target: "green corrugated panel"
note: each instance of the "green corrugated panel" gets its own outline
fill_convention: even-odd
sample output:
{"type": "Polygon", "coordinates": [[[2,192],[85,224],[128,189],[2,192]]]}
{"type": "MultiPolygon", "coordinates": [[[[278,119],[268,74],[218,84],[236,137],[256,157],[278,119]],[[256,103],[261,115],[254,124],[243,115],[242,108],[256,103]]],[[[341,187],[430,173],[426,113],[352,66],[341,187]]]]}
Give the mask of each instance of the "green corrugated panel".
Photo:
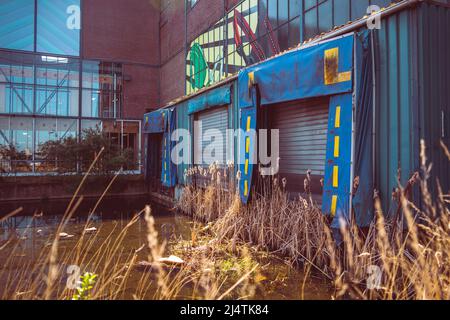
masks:
{"type": "MultiPolygon", "coordinates": [[[[233,115],[233,119],[232,128],[235,130],[239,129],[240,125],[240,109],[238,105],[237,104],[238,98],[237,81],[235,81],[233,87],[232,85],[233,107],[232,111],[233,115]]],[[[238,163],[239,142],[237,137],[235,135],[234,150],[234,161],[235,177],[238,171],[238,167],[237,163],[238,163]]]]}
{"type": "MultiPolygon", "coordinates": [[[[183,129],[190,130],[190,118],[188,114],[188,106],[187,101],[185,101],[176,106],[177,118],[177,129],[183,129]]],[[[186,169],[188,169],[189,166],[186,164],[182,164],[177,166],[177,168],[178,184],[183,185],[185,184],[185,178],[184,174],[186,169]]]]}
{"type": "Polygon", "coordinates": [[[377,134],[376,157],[376,184],[380,192],[384,210],[386,213],[393,208],[391,202],[391,191],[398,186],[398,171],[401,171],[401,183],[404,184],[414,171],[414,147],[415,143],[413,125],[411,94],[412,81],[411,72],[410,21],[410,11],[406,10],[383,19],[381,30],[377,30],[377,56],[376,60],[377,74],[377,134]]]}
{"type": "MultiPolygon", "coordinates": [[[[190,131],[192,130],[192,115],[189,115],[188,110],[188,100],[176,105],[177,113],[177,128],[181,128],[186,129],[190,131]]],[[[235,129],[239,127],[239,109],[234,106],[235,102],[237,99],[236,81],[234,81],[232,87],[232,102],[229,108],[229,128],[235,129]]],[[[177,167],[178,180],[178,184],[183,185],[187,184],[184,178],[184,171],[189,168],[189,165],[184,164],[177,167]]],[[[235,164],[237,161],[237,138],[235,138],[234,147],[234,158],[235,164]]],[[[193,147],[192,145],[190,152],[192,153],[193,147]]],[[[192,154],[191,155],[190,155],[193,160],[192,154]]],[[[191,136],[193,133],[191,132],[191,136]]],[[[193,142],[191,139],[191,143],[193,142]]]]}
{"type": "Polygon", "coordinates": [[[439,179],[444,193],[448,193],[450,189],[450,163],[440,146],[441,139],[448,146],[450,146],[450,92],[449,87],[450,75],[450,8],[435,4],[423,3],[418,10],[418,65],[420,78],[420,137],[426,141],[428,159],[432,164],[431,190],[435,196],[437,192],[435,180],[439,179]]]}

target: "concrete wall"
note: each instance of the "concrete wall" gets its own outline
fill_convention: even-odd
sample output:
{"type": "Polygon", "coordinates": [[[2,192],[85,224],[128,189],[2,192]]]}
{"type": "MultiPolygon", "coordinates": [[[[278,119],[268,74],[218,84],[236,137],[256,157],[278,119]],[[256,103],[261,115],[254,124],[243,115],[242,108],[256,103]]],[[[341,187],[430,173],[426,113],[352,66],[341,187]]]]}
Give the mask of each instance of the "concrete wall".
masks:
{"type": "MultiPolygon", "coordinates": [[[[82,179],[81,176],[38,176],[34,177],[0,177],[0,214],[2,210],[2,204],[17,201],[37,201],[55,199],[70,199],[74,194],[82,179]]],[[[143,176],[129,175],[131,176],[119,176],[108,193],[108,196],[114,196],[119,197],[135,195],[144,195],[147,191],[143,176]]],[[[113,177],[97,177],[93,176],[88,178],[80,193],[85,197],[100,197],[110,182],[113,177]]]]}

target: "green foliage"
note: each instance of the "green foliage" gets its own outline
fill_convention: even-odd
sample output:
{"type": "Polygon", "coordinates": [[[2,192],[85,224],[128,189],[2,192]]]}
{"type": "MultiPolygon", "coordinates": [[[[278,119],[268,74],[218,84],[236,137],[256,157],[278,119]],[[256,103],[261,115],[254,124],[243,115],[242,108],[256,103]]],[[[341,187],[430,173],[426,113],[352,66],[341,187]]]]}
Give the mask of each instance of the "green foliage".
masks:
{"type": "Polygon", "coordinates": [[[108,174],[120,170],[121,168],[126,169],[134,167],[134,153],[132,149],[121,150],[117,137],[116,142],[107,134],[103,132],[98,128],[84,130],[79,142],[77,138],[69,137],[56,141],[49,141],[41,145],[39,149],[40,156],[49,164],[55,164],[55,170],[59,172],[69,172],[86,171],[101,149],[104,148],[104,152],[94,168],[94,172],[102,174],[108,174]]]}
{"type": "Polygon", "coordinates": [[[11,172],[22,171],[29,171],[30,167],[28,160],[31,160],[31,156],[25,151],[20,151],[13,143],[8,145],[0,145],[0,160],[3,160],[0,168],[0,172],[13,171],[11,172]],[[8,164],[11,167],[7,170],[3,167],[8,164]],[[6,159],[7,162],[3,163],[6,159]],[[17,169],[21,168],[21,170],[17,169]]]}
{"type": "Polygon", "coordinates": [[[72,300],[90,300],[91,297],[90,294],[96,282],[97,275],[92,273],[85,273],[84,275],[80,277],[81,281],[80,286],[77,290],[77,293],[73,295],[72,300]]]}

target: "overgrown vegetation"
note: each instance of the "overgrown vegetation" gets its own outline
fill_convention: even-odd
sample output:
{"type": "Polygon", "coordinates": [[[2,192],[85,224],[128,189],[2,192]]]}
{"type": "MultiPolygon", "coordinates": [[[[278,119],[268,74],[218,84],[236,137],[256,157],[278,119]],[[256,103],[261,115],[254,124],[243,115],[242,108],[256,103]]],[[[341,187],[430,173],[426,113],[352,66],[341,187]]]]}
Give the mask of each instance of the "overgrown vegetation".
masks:
{"type": "MultiPolygon", "coordinates": [[[[149,206],[137,214],[121,229],[118,224],[105,239],[98,239],[98,232],[89,233],[93,215],[102,199],[97,202],[85,223],[82,233],[76,239],[65,233],[67,224],[84,198],[78,196],[88,175],[85,175],[67,208],[60,224],[49,236],[46,244],[30,258],[25,258],[27,251],[20,238],[12,237],[0,245],[0,252],[5,259],[0,266],[0,299],[56,299],[63,300],[78,299],[129,299],[130,295],[134,299],[218,299],[252,297],[258,281],[258,265],[244,245],[234,249],[233,275],[222,267],[230,249],[226,246],[215,245],[207,235],[208,229],[198,224],[192,228],[192,237],[190,241],[178,241],[173,251],[183,255],[184,262],[179,264],[168,264],[163,258],[166,253],[167,242],[160,241],[149,206]],[[132,251],[125,251],[124,239],[131,236],[130,229],[143,218],[147,226],[147,235],[145,245],[132,251]],[[82,279],[82,286],[76,289],[66,285],[67,270],[68,266],[79,266],[87,269],[82,279]],[[131,280],[135,284],[131,290],[128,285],[131,280]],[[70,246],[64,245],[65,241],[72,241],[70,246]]],[[[88,172],[90,174],[103,153],[103,149],[96,157],[88,172]]],[[[0,219],[1,222],[20,212],[20,209],[0,219]]],[[[116,179],[117,174],[103,193],[106,194],[116,179]]]]}
{"type": "Polygon", "coordinates": [[[83,131],[80,140],[75,137],[69,136],[59,140],[46,142],[40,146],[40,155],[46,164],[55,166],[54,170],[61,172],[76,172],[80,171],[85,172],[97,155],[99,150],[104,149],[102,156],[93,168],[94,173],[109,174],[123,168],[132,168],[134,165],[134,153],[132,149],[121,150],[120,144],[109,137],[107,133],[103,132],[98,128],[91,128],[83,131]]]}
{"type": "MultiPolygon", "coordinates": [[[[80,172],[86,172],[93,160],[102,148],[104,151],[101,157],[92,170],[93,173],[102,174],[110,174],[123,168],[125,170],[132,170],[136,166],[134,151],[131,149],[122,150],[118,138],[114,141],[107,133],[97,127],[83,130],[80,139],[73,136],[67,136],[58,140],[50,140],[40,145],[36,154],[36,171],[43,172],[73,173],[80,172]]],[[[9,172],[13,173],[31,171],[31,156],[24,151],[20,151],[14,144],[9,145],[0,145],[0,159],[2,164],[1,169],[3,173],[9,172]]]]}
{"type": "Polygon", "coordinates": [[[13,143],[8,145],[0,145],[0,173],[24,171],[26,172],[31,170],[31,166],[29,162],[31,160],[31,156],[25,151],[20,151],[13,143]]]}
{"type": "MultiPolygon", "coordinates": [[[[318,274],[332,282],[335,289],[332,299],[450,299],[450,196],[440,192],[433,198],[429,191],[429,175],[431,168],[426,159],[424,145],[422,145],[422,168],[420,176],[413,176],[422,193],[422,209],[417,208],[408,198],[406,189],[399,186],[398,199],[401,209],[394,220],[385,220],[379,201],[375,199],[376,217],[366,233],[351,224],[341,230],[343,244],[337,247],[327,220],[311,202],[302,198],[290,202],[284,189],[288,181],[270,178],[248,206],[242,206],[233,183],[224,188],[224,182],[234,170],[232,164],[223,169],[215,165],[207,169],[191,169],[185,173],[190,180],[201,174],[203,185],[187,187],[176,208],[205,223],[195,223],[191,231],[191,239],[176,241],[171,252],[182,257],[183,263],[167,264],[163,258],[166,251],[167,242],[161,242],[149,207],[138,214],[124,227],[113,232],[104,240],[100,241],[95,234],[87,234],[92,217],[90,215],[81,235],[69,249],[61,245],[64,228],[83,199],[77,196],[87,176],[85,176],[68,207],[61,224],[35,259],[22,263],[23,250],[19,241],[11,239],[0,246],[0,251],[6,252],[8,257],[0,269],[0,298],[5,299],[71,299],[77,292],[65,286],[64,267],[71,265],[88,266],[91,273],[97,275],[95,285],[88,281],[86,286],[89,299],[123,299],[130,294],[128,285],[138,267],[146,271],[140,273],[132,294],[133,299],[251,299],[264,279],[261,266],[254,257],[258,248],[289,257],[292,262],[303,266],[305,277],[303,282],[298,284],[299,291],[303,293],[308,276],[318,274]],[[131,227],[143,217],[147,226],[146,245],[130,252],[124,251],[123,241],[129,235],[131,227]],[[380,270],[379,277],[374,277],[374,270],[380,270]]],[[[91,173],[102,154],[101,150],[87,172],[91,173]]],[[[443,144],[444,149],[450,160],[450,154],[443,144]]],[[[106,190],[105,195],[113,183],[114,178],[106,190]]]]}
{"type": "MultiPolygon", "coordinates": [[[[279,184],[279,178],[268,178],[261,191],[248,206],[242,206],[235,190],[223,190],[217,180],[224,174],[221,169],[213,164],[206,173],[211,179],[211,183],[200,188],[193,186],[187,187],[177,206],[181,210],[197,219],[205,221],[214,221],[213,228],[219,240],[227,239],[233,242],[242,241],[252,243],[290,257],[293,262],[302,262],[306,273],[317,272],[332,280],[336,289],[334,298],[350,297],[357,299],[450,299],[450,211],[449,207],[450,195],[444,195],[441,191],[433,198],[428,189],[431,165],[426,162],[425,147],[422,143],[422,171],[420,175],[414,175],[409,184],[418,182],[422,195],[423,209],[419,210],[408,198],[409,190],[399,185],[397,196],[400,207],[397,215],[390,220],[386,220],[381,208],[379,199],[375,199],[376,217],[368,231],[364,233],[356,226],[350,223],[340,231],[343,238],[343,244],[337,246],[333,238],[331,228],[319,209],[302,197],[290,202],[284,189],[287,181],[283,180],[279,184]]],[[[195,176],[200,169],[193,169],[185,173],[188,176],[195,176]]],[[[450,160],[450,155],[446,147],[442,145],[444,149],[450,160]]]]}

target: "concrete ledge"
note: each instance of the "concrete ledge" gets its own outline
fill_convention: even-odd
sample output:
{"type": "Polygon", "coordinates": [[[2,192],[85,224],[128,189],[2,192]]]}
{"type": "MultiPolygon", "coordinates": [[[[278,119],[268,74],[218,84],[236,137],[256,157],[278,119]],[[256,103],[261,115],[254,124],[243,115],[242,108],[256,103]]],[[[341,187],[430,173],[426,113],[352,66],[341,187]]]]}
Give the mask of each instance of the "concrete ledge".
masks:
{"type": "MultiPolygon", "coordinates": [[[[36,176],[32,177],[0,177],[0,203],[5,202],[35,201],[48,200],[70,199],[75,192],[83,178],[82,176],[36,176]]],[[[147,195],[147,187],[142,175],[120,175],[111,187],[107,195],[109,197],[119,196],[120,197],[126,196],[147,195]]],[[[89,176],[81,189],[80,194],[87,198],[100,197],[112,180],[113,176],[89,176]]]]}

